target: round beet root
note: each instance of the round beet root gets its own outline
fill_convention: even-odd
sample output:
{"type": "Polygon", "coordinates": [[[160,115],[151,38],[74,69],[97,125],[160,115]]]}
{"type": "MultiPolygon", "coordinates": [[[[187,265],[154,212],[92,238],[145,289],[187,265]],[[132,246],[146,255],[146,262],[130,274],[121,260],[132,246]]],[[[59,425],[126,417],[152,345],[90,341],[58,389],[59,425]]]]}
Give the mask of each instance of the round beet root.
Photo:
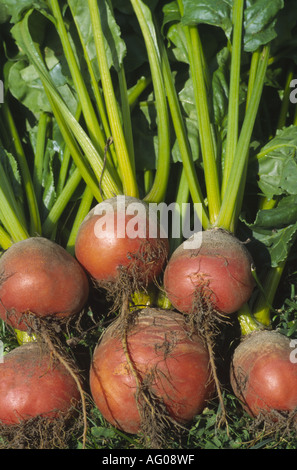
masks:
{"type": "Polygon", "coordinates": [[[111,282],[113,293],[115,289],[115,284],[120,280],[121,275],[129,277],[135,284],[137,289],[147,284],[160,274],[168,255],[169,247],[167,237],[160,237],[160,229],[158,221],[149,210],[149,206],[139,199],[125,196],[118,196],[104,201],[92,209],[81,225],[77,235],[75,246],[75,253],[78,260],[98,285],[105,287],[111,282]]]}
{"type": "Polygon", "coordinates": [[[262,330],[249,334],[239,345],[235,350],[231,365],[230,376],[231,383],[234,393],[241,401],[245,409],[250,415],[255,416],[275,410],[282,411],[291,411],[297,408],[297,365],[295,357],[293,357],[294,350],[291,346],[290,339],[278,332],[262,330]]]}
{"type": "Polygon", "coordinates": [[[38,416],[46,417],[53,419],[62,413],[69,412],[72,407],[80,401],[80,395],[78,389],[74,380],[65,367],[55,361],[50,353],[42,349],[41,345],[37,343],[27,343],[4,355],[3,360],[0,364],[0,424],[9,425],[17,424],[38,416]]]}
{"type": "Polygon", "coordinates": [[[97,406],[105,418],[113,425],[129,433],[138,433],[144,423],[141,410],[147,403],[141,392],[150,392],[146,397],[155,397],[153,407],[157,414],[158,404],[166,408],[166,413],[181,424],[193,419],[195,415],[201,412],[214,391],[214,383],[209,365],[209,357],[208,352],[202,340],[196,335],[190,336],[188,328],[182,315],[172,311],[147,308],[141,311],[127,334],[127,343],[128,357],[122,342],[122,337],[116,330],[118,324],[114,324],[105,332],[94,353],[90,371],[90,385],[93,398],[97,406]],[[139,383],[135,380],[136,373],[139,383]],[[131,368],[132,363],[134,372],[131,368]]]}
{"type": "Polygon", "coordinates": [[[25,315],[29,313],[41,317],[50,317],[60,318],[67,317],[77,313],[83,308],[87,300],[89,292],[89,282],[85,272],[76,259],[72,256],[61,246],[47,239],[40,237],[32,237],[12,245],[0,258],[0,317],[14,327],[20,330],[28,330],[28,320],[25,315]]]}
{"type": "Polygon", "coordinates": [[[208,301],[215,310],[227,314],[237,311],[250,297],[254,287],[254,280],[252,274],[252,259],[245,245],[230,233],[220,229],[212,229],[200,233],[200,241],[197,246],[186,248],[187,244],[194,241],[194,236],[178,247],[172,255],[166,267],[164,274],[164,286],[167,296],[174,307],[181,312],[188,314],[194,312],[198,300],[208,301]]]}

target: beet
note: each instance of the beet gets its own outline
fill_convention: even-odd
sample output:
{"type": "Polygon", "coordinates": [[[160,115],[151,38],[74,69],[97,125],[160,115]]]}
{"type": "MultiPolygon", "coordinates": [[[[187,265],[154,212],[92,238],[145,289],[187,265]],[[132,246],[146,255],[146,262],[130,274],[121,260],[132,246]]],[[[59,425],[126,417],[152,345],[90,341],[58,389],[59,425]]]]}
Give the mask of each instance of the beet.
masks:
{"type": "Polygon", "coordinates": [[[41,237],[32,237],[14,244],[0,257],[0,317],[14,327],[20,330],[27,330],[29,325],[28,314],[32,314],[38,317],[50,317],[58,319],[71,316],[81,311],[87,301],[89,293],[89,283],[86,273],[76,259],[61,246],[56,243],[41,237]]]}
{"type": "Polygon", "coordinates": [[[233,313],[242,307],[244,303],[248,301],[252,293],[255,284],[252,274],[252,268],[253,260],[245,245],[230,233],[220,229],[211,229],[201,233],[201,243],[196,247],[186,248],[186,243],[193,241],[194,235],[176,249],[169,260],[164,273],[164,286],[167,296],[174,307],[181,312],[187,314],[192,313],[198,305],[206,301],[212,305],[213,309],[226,314],[233,313]]]}
{"type": "Polygon", "coordinates": [[[94,207],[83,221],[78,232],[75,245],[75,251],[76,257],[96,283],[98,286],[106,287],[111,283],[111,289],[115,292],[115,283],[121,283],[123,277],[128,278],[134,285],[133,290],[145,286],[161,274],[169,249],[168,239],[161,236],[158,220],[151,216],[148,205],[139,199],[125,196],[120,196],[108,199],[94,207]],[[139,212],[134,215],[134,209],[139,212]]]}
{"type": "MultiPolygon", "coordinates": [[[[195,334],[191,335],[183,316],[176,312],[150,308],[141,310],[127,332],[127,352],[124,346],[118,323],[113,323],[103,335],[94,352],[90,373],[90,385],[93,398],[98,408],[103,415],[111,424],[128,433],[138,433],[145,424],[145,406],[147,402],[144,398],[145,393],[148,400],[153,397],[153,405],[154,413],[149,409],[150,418],[158,415],[158,410],[163,407],[171,418],[180,423],[188,422],[201,412],[214,393],[214,383],[209,365],[209,358],[207,349],[199,336],[195,334]]],[[[161,435],[161,426],[158,431],[161,435]]]]}
{"type": "Polygon", "coordinates": [[[263,330],[254,332],[245,337],[235,350],[231,364],[230,375],[230,380],[234,393],[241,401],[246,411],[252,416],[257,416],[261,413],[271,413],[275,410],[291,412],[297,407],[297,365],[296,361],[292,359],[293,350],[290,344],[290,339],[277,331],[273,331],[263,330]]]}
{"type": "Polygon", "coordinates": [[[54,360],[52,355],[38,343],[31,342],[18,347],[3,356],[3,360],[0,364],[0,423],[6,425],[12,425],[21,423],[28,420],[39,416],[51,419],[55,419],[62,413],[68,413],[80,400],[80,394],[75,381],[70,374],[61,363],[54,360]]]}

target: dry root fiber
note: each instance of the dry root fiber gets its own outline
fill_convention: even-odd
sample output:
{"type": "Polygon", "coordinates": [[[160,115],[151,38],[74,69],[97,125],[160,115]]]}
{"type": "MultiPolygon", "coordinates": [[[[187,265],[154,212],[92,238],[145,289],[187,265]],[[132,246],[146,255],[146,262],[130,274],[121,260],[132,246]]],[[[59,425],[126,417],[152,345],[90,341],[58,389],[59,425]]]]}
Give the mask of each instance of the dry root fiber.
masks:
{"type": "Polygon", "coordinates": [[[216,389],[220,405],[220,411],[217,417],[218,423],[218,427],[226,426],[228,432],[228,423],[227,414],[223,397],[222,386],[218,377],[216,363],[215,346],[217,337],[221,331],[221,327],[229,322],[229,316],[215,309],[212,300],[212,292],[209,290],[207,285],[203,285],[200,289],[195,291],[192,312],[186,316],[187,321],[189,324],[193,333],[198,333],[199,335],[204,341],[209,353],[210,365],[213,377],[216,385],[216,389]]]}
{"type": "MultiPolygon", "coordinates": [[[[83,449],[86,445],[87,425],[87,413],[86,394],[84,388],[84,379],[75,361],[70,355],[59,337],[62,327],[61,321],[58,322],[44,318],[38,318],[34,315],[29,313],[23,316],[22,321],[27,322],[30,327],[28,331],[42,347],[49,351],[55,360],[61,363],[72,377],[76,383],[81,399],[81,403],[76,405],[76,421],[83,421],[82,443],[83,449]]],[[[17,440],[11,439],[11,435],[15,433],[20,441],[24,441],[29,445],[30,441],[34,443],[35,436],[40,446],[51,445],[56,446],[59,441],[61,445],[65,440],[63,436],[71,435],[71,426],[69,432],[65,430],[66,424],[69,428],[69,417],[74,414],[72,409],[72,413],[61,414],[58,420],[50,420],[40,417],[36,418],[36,431],[41,439],[37,439],[34,429],[35,423],[35,418],[21,424],[17,427],[11,427],[5,430],[4,434],[14,446],[17,440]],[[44,432],[40,433],[43,427],[44,432]],[[31,431],[31,423],[33,423],[31,431]]],[[[67,318],[63,322],[67,324],[67,318]]]]}
{"type": "Polygon", "coordinates": [[[264,412],[260,413],[257,417],[253,419],[248,429],[248,430],[253,437],[253,445],[256,445],[257,441],[261,441],[265,438],[270,438],[275,442],[279,442],[285,439],[289,439],[295,437],[297,429],[297,410],[293,410],[289,412],[280,411],[276,410],[271,410],[268,412],[264,412]]]}
{"type": "Polygon", "coordinates": [[[20,423],[16,425],[11,426],[0,424],[0,449],[66,449],[71,447],[71,438],[80,431],[83,425],[80,415],[75,407],[66,413],[60,414],[56,419],[51,419],[39,416],[20,423]]]}
{"type": "Polygon", "coordinates": [[[152,269],[151,267],[154,263],[165,264],[168,253],[165,242],[152,246],[148,240],[143,240],[137,253],[128,253],[127,257],[131,260],[128,266],[118,266],[118,274],[116,278],[109,281],[100,281],[93,279],[94,286],[102,290],[103,288],[107,301],[112,303],[111,313],[113,313],[120,310],[124,299],[132,297],[133,293],[142,289],[146,290],[151,283],[157,283],[157,278],[151,276],[152,269]]]}
{"type": "MultiPolygon", "coordinates": [[[[144,377],[137,369],[131,357],[128,346],[127,339],[128,333],[135,323],[137,319],[138,312],[135,312],[127,314],[127,301],[123,307],[117,331],[120,335],[127,363],[136,383],[136,391],[135,398],[140,418],[140,429],[139,434],[141,437],[144,446],[153,449],[160,449],[165,448],[168,444],[168,436],[175,434],[183,428],[169,413],[161,398],[157,396],[152,389],[152,385],[155,381],[155,377],[158,373],[157,369],[151,369],[144,377]]],[[[165,360],[170,351],[168,349],[168,344],[162,345],[165,360]]]]}

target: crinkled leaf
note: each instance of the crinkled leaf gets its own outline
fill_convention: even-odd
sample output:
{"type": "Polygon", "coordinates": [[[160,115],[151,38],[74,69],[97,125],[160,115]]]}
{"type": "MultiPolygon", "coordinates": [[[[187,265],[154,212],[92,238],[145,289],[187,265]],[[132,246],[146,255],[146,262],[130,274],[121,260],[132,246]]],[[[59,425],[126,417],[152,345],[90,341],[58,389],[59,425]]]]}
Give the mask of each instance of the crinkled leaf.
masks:
{"type": "Polygon", "coordinates": [[[291,247],[296,239],[297,229],[297,223],[278,230],[271,231],[266,233],[260,232],[253,230],[253,237],[255,241],[259,243],[257,251],[257,256],[254,258],[257,259],[258,263],[262,268],[266,263],[266,266],[276,267],[288,257],[291,247]]]}
{"type": "Polygon", "coordinates": [[[183,28],[181,24],[182,23],[175,23],[169,27],[167,34],[167,38],[174,44],[173,53],[178,62],[182,62],[189,63],[189,59],[186,40],[183,28]]]}
{"type": "Polygon", "coordinates": [[[246,7],[244,13],[244,26],[245,30],[244,39],[244,49],[251,52],[255,51],[260,46],[268,43],[277,37],[276,27],[277,16],[278,12],[284,7],[284,0],[246,0],[246,7]]]}
{"type": "Polygon", "coordinates": [[[10,67],[8,78],[10,91],[15,98],[35,114],[37,114],[43,111],[51,112],[51,108],[43,87],[35,68],[31,65],[28,66],[26,61],[22,60],[15,63],[10,67]]]}
{"type": "Polygon", "coordinates": [[[182,18],[182,24],[191,25],[205,23],[213,26],[217,26],[223,29],[227,37],[230,38],[232,30],[232,12],[233,0],[183,0],[184,8],[184,14],[182,18]]]}
{"type": "MultiPolygon", "coordinates": [[[[27,62],[27,58],[24,58],[16,62],[10,67],[8,75],[8,85],[13,96],[17,99],[32,112],[36,115],[43,111],[51,112],[51,108],[44,88],[39,75],[35,67],[27,62]]],[[[67,104],[72,113],[75,113],[77,106],[77,98],[73,87],[73,83],[65,56],[59,52],[61,47],[59,39],[56,32],[50,28],[45,38],[44,51],[44,59],[48,69],[51,78],[61,96],[67,104]]],[[[34,12],[30,18],[30,26],[36,38],[42,43],[47,20],[46,16],[34,12]]],[[[12,29],[12,33],[20,50],[23,50],[22,40],[19,34],[19,22],[12,29]]]]}
{"type": "Polygon", "coordinates": [[[272,139],[263,147],[259,153],[261,156],[258,160],[258,170],[259,180],[258,185],[265,196],[270,199],[277,195],[288,194],[297,194],[297,126],[291,126],[277,132],[276,136],[272,139]]]}

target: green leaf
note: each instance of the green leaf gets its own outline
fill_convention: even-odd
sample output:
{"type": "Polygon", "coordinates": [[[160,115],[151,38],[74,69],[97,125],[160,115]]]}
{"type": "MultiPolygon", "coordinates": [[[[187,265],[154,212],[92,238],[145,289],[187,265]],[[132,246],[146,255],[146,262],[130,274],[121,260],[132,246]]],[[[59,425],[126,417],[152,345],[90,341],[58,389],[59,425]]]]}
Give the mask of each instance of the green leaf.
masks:
{"type": "Polygon", "coordinates": [[[219,129],[222,129],[226,116],[228,109],[229,88],[228,77],[228,71],[230,55],[228,48],[223,48],[217,55],[218,68],[214,71],[212,81],[213,108],[214,110],[214,119],[219,129]]]}
{"type": "Polygon", "coordinates": [[[230,38],[232,30],[232,12],[233,0],[183,0],[184,8],[184,14],[182,20],[182,24],[191,25],[205,23],[213,26],[217,26],[223,29],[227,37],[230,38]]]}
{"type": "Polygon", "coordinates": [[[259,187],[265,196],[269,199],[282,194],[297,194],[297,144],[297,126],[291,126],[278,131],[275,137],[266,144],[258,153],[258,170],[259,179],[258,183],[259,187]]]}
{"type": "Polygon", "coordinates": [[[244,42],[244,49],[247,51],[252,52],[258,49],[261,45],[265,45],[278,36],[275,27],[278,13],[284,6],[284,0],[246,0],[246,8],[244,12],[244,25],[245,29],[244,42]]]}
{"type": "Polygon", "coordinates": [[[256,247],[256,255],[254,257],[261,266],[261,262],[267,266],[276,267],[288,257],[291,248],[297,237],[297,195],[284,197],[280,202],[277,207],[267,210],[259,210],[256,216],[255,222],[251,224],[244,221],[247,226],[252,232],[253,245],[256,247]]]}
{"type": "Polygon", "coordinates": [[[11,23],[15,23],[21,19],[23,13],[27,10],[33,7],[37,9],[47,9],[47,6],[45,2],[41,0],[36,1],[28,0],[0,0],[0,18],[10,18],[11,23]]]}
{"type": "Polygon", "coordinates": [[[253,227],[259,230],[263,229],[267,229],[274,231],[283,227],[287,227],[288,225],[295,224],[297,220],[297,195],[284,197],[278,204],[274,209],[259,210],[257,214],[256,220],[253,227]]]}

